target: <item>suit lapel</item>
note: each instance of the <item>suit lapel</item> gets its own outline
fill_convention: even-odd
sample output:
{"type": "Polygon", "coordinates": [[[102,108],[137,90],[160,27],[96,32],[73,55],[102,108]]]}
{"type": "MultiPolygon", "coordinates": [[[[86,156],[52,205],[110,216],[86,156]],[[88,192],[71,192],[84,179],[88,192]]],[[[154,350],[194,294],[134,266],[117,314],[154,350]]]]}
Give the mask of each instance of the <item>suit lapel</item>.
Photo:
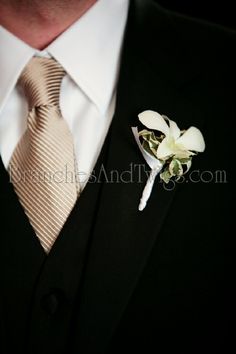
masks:
{"type": "MultiPolygon", "coordinates": [[[[162,39],[163,31],[168,31],[169,22],[164,13],[159,14],[160,37],[154,40],[160,44],[160,52],[155,61],[149,60],[152,54],[150,37],[152,33],[150,28],[144,33],[146,14],[146,6],[142,9],[133,2],[131,2],[118,90],[116,111],[110,131],[110,143],[107,166],[100,166],[100,171],[96,171],[96,175],[103,180],[100,203],[94,228],[94,232],[83,284],[81,291],[81,309],[78,322],[78,346],[82,346],[81,351],[88,353],[98,353],[103,352],[123,314],[154,244],[158,239],[158,234],[165,219],[173,197],[176,190],[165,190],[160,183],[156,183],[146,209],[142,212],[138,211],[139,200],[146,182],[148,169],[138,149],[131,131],[131,126],[137,126],[137,114],[146,109],[153,109],[168,115],[172,113],[175,105],[176,90],[180,83],[178,73],[173,67],[172,56],[165,41],[169,39],[167,35],[162,39]],[[167,77],[163,77],[162,70],[169,66],[171,68],[167,77]]],[[[173,37],[170,44],[174,42],[173,37]]]]}

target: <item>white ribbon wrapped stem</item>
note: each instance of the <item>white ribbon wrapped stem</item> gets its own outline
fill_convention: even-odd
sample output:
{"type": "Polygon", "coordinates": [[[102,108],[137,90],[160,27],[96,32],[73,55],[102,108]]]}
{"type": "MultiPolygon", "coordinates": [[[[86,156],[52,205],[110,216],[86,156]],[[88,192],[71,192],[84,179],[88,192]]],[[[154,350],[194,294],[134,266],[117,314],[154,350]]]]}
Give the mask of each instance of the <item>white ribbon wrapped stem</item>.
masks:
{"type": "Polygon", "coordinates": [[[151,169],[151,171],[148,179],[142,194],[142,196],[140,200],[139,209],[141,211],[144,209],[151,194],[151,193],[154,183],[156,177],[160,172],[163,166],[163,163],[159,160],[148,153],[142,146],[140,142],[139,135],[137,127],[132,127],[132,131],[134,135],[135,139],[144,158],[146,162],[149,166],[151,169]]]}

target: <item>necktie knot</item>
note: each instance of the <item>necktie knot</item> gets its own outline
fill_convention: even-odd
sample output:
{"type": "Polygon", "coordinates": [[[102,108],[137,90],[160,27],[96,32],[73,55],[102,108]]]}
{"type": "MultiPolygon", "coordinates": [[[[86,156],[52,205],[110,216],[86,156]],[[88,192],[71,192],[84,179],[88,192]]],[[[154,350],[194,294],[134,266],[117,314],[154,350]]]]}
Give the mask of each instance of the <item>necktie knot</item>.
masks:
{"type": "Polygon", "coordinates": [[[52,105],[59,106],[60,92],[61,83],[63,78],[65,74],[64,70],[58,62],[51,58],[33,57],[24,69],[19,79],[19,83],[21,87],[22,87],[30,108],[41,106],[52,105]]]}

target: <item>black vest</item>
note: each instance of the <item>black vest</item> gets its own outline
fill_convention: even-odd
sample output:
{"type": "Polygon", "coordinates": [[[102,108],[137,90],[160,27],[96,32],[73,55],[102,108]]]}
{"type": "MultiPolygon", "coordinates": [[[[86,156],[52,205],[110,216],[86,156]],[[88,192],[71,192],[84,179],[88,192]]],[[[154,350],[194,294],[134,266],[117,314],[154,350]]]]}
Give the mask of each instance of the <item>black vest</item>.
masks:
{"type": "MultiPolygon", "coordinates": [[[[10,177],[1,163],[0,180],[0,190],[2,207],[1,222],[1,285],[2,293],[5,303],[1,313],[1,319],[4,323],[4,330],[7,334],[1,341],[2,347],[8,348],[13,338],[18,341],[17,347],[26,349],[29,345],[32,353],[43,353],[48,344],[44,342],[45,334],[50,326],[56,327],[60,323],[58,330],[53,331],[56,345],[51,352],[59,352],[71,334],[71,326],[76,309],[81,284],[83,280],[83,271],[85,266],[97,213],[105,168],[106,154],[109,143],[109,134],[89,182],[82,193],[48,256],[44,252],[19,202],[10,182],[10,177]],[[27,332],[27,340],[25,337],[27,332]]],[[[3,353],[8,353],[7,348],[3,353]]]]}

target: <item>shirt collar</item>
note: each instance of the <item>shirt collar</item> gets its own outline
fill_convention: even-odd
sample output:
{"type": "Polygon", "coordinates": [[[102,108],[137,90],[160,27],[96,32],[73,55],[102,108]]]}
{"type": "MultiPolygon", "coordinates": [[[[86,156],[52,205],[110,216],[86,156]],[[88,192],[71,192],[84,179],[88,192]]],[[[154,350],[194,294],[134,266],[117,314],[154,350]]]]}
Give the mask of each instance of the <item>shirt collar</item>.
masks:
{"type": "Polygon", "coordinates": [[[24,67],[34,54],[35,50],[22,41],[0,26],[0,45],[1,49],[0,58],[0,71],[1,75],[0,82],[0,112],[8,98],[16,83],[24,67]]]}
{"type": "Polygon", "coordinates": [[[0,87],[0,111],[14,87],[23,69],[30,59],[35,55],[43,55],[47,53],[56,59],[64,68],[73,80],[97,107],[102,112],[106,111],[114,92],[119,66],[120,55],[124,31],[127,18],[129,0],[98,0],[84,15],[62,34],[42,52],[39,52],[16,37],[0,26],[0,46],[2,49],[0,56],[0,70],[1,74],[0,87]]]}

